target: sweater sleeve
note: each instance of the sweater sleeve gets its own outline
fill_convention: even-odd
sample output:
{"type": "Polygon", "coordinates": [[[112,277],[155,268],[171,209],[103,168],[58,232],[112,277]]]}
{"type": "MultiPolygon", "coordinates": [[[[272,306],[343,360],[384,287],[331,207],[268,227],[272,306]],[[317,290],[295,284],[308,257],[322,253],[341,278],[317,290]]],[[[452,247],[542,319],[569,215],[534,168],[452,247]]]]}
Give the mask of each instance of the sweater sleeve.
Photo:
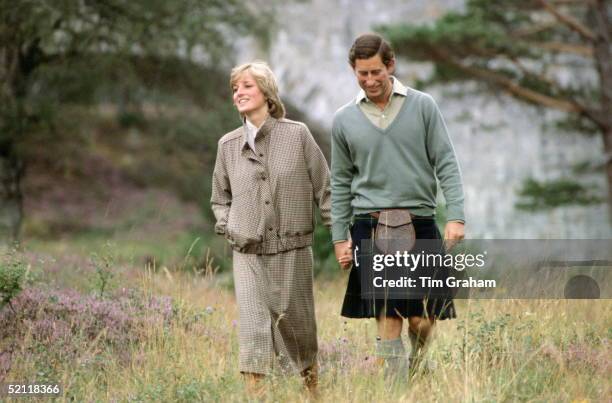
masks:
{"type": "Polygon", "coordinates": [[[350,152],[342,131],[338,116],[335,116],[332,127],[331,146],[332,155],[331,170],[332,208],[331,206],[332,224],[332,239],[334,242],[348,239],[348,234],[352,211],[351,202],[352,198],[351,189],[352,180],[354,172],[350,152]]]}
{"type": "Polygon", "coordinates": [[[331,225],[330,200],[331,196],[330,189],[330,172],[325,158],[323,154],[306,125],[303,125],[303,145],[305,161],[313,188],[313,195],[315,202],[319,208],[324,225],[328,227],[331,225]]]}
{"type": "Polygon", "coordinates": [[[441,113],[436,103],[433,98],[427,95],[424,101],[424,119],[426,127],[426,145],[429,158],[440,184],[446,202],[447,212],[447,221],[460,221],[464,222],[464,199],[461,172],[449,134],[441,113]]]}

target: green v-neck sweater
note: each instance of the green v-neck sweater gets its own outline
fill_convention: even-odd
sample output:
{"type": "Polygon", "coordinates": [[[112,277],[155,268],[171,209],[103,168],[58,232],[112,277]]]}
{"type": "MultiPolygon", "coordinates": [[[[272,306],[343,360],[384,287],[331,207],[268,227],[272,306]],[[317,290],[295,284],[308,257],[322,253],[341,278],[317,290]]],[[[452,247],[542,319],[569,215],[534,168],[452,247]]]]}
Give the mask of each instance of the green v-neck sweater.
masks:
{"type": "Polygon", "coordinates": [[[455,220],[464,221],[463,204],[464,200],[460,170],[448,131],[441,114],[433,98],[428,94],[409,88],[407,96],[396,118],[385,130],[375,126],[364,114],[354,100],[342,107],[335,113],[332,129],[331,187],[332,191],[332,235],[334,241],[346,239],[352,216],[390,208],[409,208],[414,215],[430,216],[435,214],[437,191],[436,177],[446,200],[448,221],[455,220]]]}

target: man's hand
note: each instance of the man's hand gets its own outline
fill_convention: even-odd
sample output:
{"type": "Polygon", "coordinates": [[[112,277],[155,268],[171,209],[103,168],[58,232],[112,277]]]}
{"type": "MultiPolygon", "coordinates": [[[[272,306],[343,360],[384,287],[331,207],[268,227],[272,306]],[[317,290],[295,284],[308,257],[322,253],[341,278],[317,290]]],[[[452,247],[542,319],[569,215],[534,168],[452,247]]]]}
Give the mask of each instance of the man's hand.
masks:
{"type": "Polygon", "coordinates": [[[453,248],[455,244],[464,239],[464,223],[457,221],[448,221],[445,227],[444,234],[444,238],[446,246],[446,250],[449,251],[453,248]]]}
{"type": "Polygon", "coordinates": [[[353,260],[352,251],[352,241],[350,240],[338,242],[334,244],[335,255],[340,267],[344,270],[350,269],[352,265],[352,258],[353,260]]]}

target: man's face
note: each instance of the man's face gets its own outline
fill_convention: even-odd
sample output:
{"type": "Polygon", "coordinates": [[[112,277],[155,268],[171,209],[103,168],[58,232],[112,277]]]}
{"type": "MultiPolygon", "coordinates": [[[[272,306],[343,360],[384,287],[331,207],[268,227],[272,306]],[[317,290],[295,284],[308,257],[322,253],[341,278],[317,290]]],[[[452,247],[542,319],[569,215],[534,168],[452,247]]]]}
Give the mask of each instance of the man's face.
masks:
{"type": "Polygon", "coordinates": [[[390,61],[388,66],[385,66],[379,54],[367,59],[356,59],[354,70],[356,76],[360,87],[364,90],[368,98],[374,102],[381,101],[385,101],[385,96],[388,96],[392,85],[390,77],[394,69],[394,60],[390,61]]]}

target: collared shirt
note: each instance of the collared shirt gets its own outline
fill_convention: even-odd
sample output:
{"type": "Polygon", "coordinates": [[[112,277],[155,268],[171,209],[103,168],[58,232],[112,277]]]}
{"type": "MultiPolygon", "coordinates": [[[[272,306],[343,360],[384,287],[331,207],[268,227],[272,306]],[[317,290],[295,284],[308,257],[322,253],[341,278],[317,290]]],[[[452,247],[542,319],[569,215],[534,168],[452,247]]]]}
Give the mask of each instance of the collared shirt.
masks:
{"type": "Polygon", "coordinates": [[[256,152],[248,144],[246,128],[243,126],[223,136],[218,143],[217,156],[213,175],[211,205],[216,218],[215,232],[224,235],[235,250],[245,253],[272,254],[311,245],[314,228],[314,206],[318,205],[324,225],[331,225],[330,202],[330,180],[329,169],[324,156],[307,127],[302,123],[269,116],[258,131],[255,141],[256,152]]]}
{"type": "Polygon", "coordinates": [[[252,123],[246,118],[245,117],[245,122],[247,138],[247,141],[249,145],[253,151],[256,151],[255,146],[255,139],[257,135],[259,128],[252,123]]]}
{"type": "Polygon", "coordinates": [[[391,77],[393,84],[389,100],[385,107],[381,110],[374,102],[368,99],[364,90],[360,90],[355,101],[366,116],[373,124],[382,129],[386,129],[398,114],[407,95],[407,88],[396,78],[392,76],[391,77]]]}

